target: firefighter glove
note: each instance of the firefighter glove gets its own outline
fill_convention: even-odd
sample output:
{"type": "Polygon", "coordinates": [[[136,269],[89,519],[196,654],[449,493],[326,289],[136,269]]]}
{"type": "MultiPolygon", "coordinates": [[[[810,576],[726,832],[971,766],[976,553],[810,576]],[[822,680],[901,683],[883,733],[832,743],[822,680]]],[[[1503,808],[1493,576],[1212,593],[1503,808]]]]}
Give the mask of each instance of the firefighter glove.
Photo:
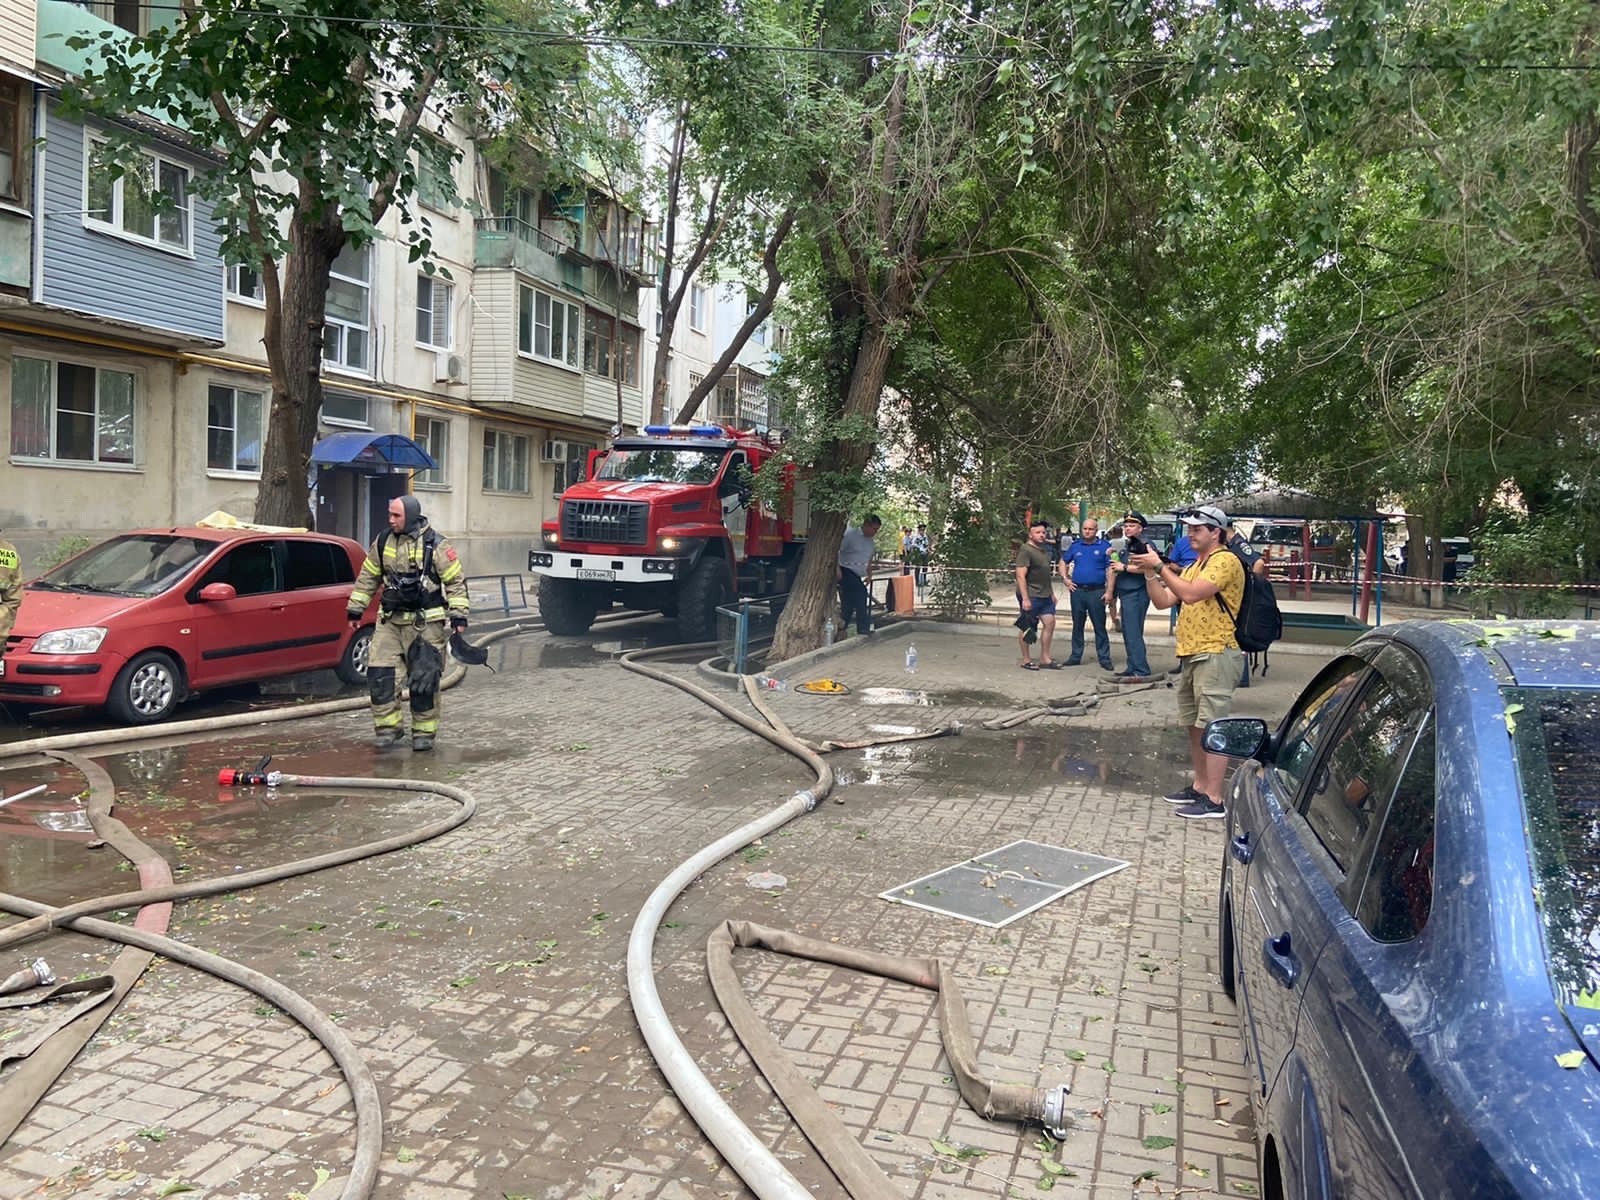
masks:
{"type": "Polygon", "coordinates": [[[468,626],[468,621],[466,617],[457,615],[450,618],[450,627],[453,632],[459,632],[465,630],[468,626]]]}

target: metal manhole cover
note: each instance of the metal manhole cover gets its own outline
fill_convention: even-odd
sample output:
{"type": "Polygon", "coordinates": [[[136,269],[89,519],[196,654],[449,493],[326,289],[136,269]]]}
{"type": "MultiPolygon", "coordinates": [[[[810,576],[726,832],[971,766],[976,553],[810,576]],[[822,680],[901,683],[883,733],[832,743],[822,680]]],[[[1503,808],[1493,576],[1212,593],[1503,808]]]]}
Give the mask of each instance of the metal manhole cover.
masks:
{"type": "Polygon", "coordinates": [[[880,898],[992,927],[1001,927],[1087,884],[1128,867],[1129,862],[1026,840],[1019,840],[881,893],[880,898]]]}

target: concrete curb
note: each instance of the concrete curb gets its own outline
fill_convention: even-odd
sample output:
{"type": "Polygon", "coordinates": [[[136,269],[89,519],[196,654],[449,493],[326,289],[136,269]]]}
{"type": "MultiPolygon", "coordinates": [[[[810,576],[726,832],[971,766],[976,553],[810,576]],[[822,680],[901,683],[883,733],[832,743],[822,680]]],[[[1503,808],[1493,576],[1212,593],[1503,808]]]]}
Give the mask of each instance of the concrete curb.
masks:
{"type": "MultiPolygon", "coordinates": [[[[868,639],[853,636],[780,662],[765,664],[764,673],[786,678],[856,648],[894,638],[914,636],[1012,636],[1015,628],[972,621],[957,621],[923,617],[895,619],[873,630],[868,639]]],[[[1269,656],[1281,654],[1327,657],[1330,646],[1281,641],[1272,647],[1269,656]]],[[[728,687],[738,687],[738,677],[711,665],[721,658],[713,657],[696,665],[700,673],[728,687]]],[[[1171,648],[1176,644],[1171,635],[1159,634],[1146,636],[1146,646],[1171,648]]],[[[1114,647],[1120,644],[1119,636],[1113,640],[1114,647]]]]}

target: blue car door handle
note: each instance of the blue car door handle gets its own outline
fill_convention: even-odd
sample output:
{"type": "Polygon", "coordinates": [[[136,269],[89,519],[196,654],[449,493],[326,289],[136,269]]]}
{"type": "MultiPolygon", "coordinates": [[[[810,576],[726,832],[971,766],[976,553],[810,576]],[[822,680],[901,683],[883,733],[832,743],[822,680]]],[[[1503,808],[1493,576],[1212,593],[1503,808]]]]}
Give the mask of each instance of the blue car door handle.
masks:
{"type": "Polygon", "coordinates": [[[1242,864],[1247,864],[1251,861],[1254,851],[1251,841],[1251,836],[1249,832],[1244,832],[1232,837],[1230,845],[1230,852],[1235,860],[1242,864]]]}
{"type": "Polygon", "coordinates": [[[1263,961],[1268,971],[1284,986],[1292,988],[1300,972],[1300,963],[1292,950],[1290,933],[1286,931],[1276,937],[1266,939],[1263,945],[1263,961]]]}

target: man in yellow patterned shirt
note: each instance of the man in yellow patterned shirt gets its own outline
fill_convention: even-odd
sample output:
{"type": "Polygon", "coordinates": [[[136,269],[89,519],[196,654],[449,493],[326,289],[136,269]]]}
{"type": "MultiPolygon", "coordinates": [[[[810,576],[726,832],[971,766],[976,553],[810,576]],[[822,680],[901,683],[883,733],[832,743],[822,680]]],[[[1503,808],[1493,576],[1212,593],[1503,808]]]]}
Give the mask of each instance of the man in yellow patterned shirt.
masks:
{"type": "Polygon", "coordinates": [[[1207,504],[1181,517],[1198,559],[1181,570],[1153,552],[1129,558],[1130,567],[1144,572],[1151,602],[1162,610],[1181,601],[1176,628],[1177,651],[1182,667],[1178,684],[1178,714],[1188,733],[1193,780],[1183,788],[1163,798],[1179,806],[1177,815],[1190,819],[1219,819],[1225,815],[1221,799],[1227,757],[1205,751],[1202,736],[1208,722],[1229,715],[1232,695],[1241,678],[1244,657],[1235,637],[1234,618],[1242,604],[1245,582],[1244,569],[1238,557],[1224,546],[1229,520],[1219,508],[1207,504]]]}

